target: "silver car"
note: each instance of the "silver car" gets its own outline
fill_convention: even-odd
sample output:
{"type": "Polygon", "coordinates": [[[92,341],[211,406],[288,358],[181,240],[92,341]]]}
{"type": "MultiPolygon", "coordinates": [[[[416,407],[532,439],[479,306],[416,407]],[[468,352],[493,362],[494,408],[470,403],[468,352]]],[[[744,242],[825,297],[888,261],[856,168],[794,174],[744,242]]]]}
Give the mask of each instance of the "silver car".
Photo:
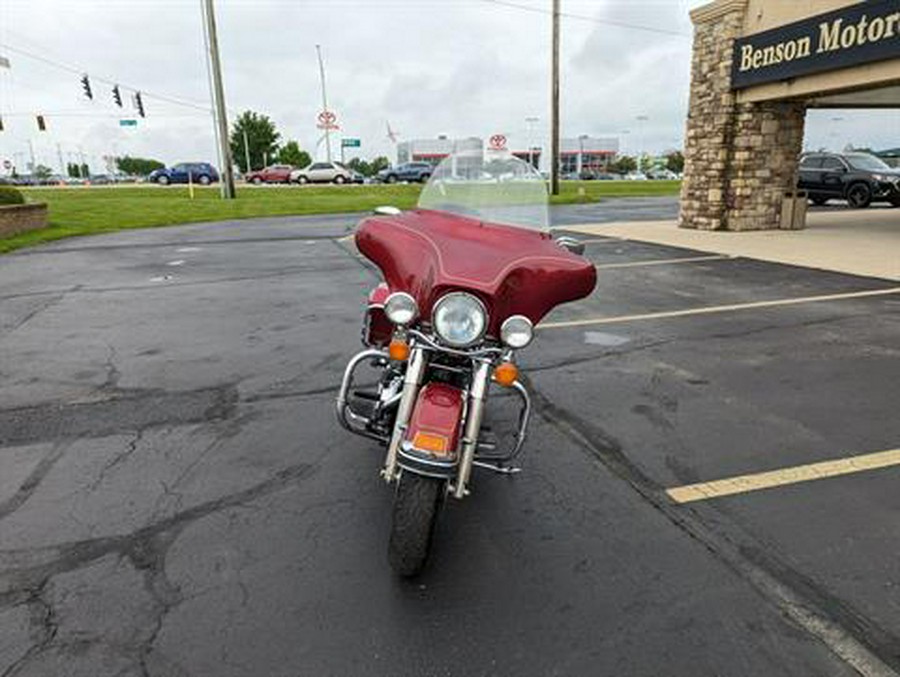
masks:
{"type": "Polygon", "coordinates": [[[330,183],[341,184],[348,183],[353,181],[353,175],[351,171],[336,162],[315,162],[305,168],[293,171],[290,176],[290,181],[298,184],[313,183],[330,183]]]}

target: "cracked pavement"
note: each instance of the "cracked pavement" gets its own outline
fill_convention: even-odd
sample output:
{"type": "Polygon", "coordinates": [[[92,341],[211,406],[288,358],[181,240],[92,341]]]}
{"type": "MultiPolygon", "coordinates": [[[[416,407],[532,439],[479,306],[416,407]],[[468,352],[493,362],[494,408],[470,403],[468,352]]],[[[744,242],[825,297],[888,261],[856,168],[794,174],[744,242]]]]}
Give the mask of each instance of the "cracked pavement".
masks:
{"type": "MultiPolygon", "coordinates": [[[[472,497],[445,510],[432,567],[416,582],[392,577],[385,556],[391,494],[378,477],[381,450],[340,430],[331,414],[336,385],[348,357],[359,348],[360,310],[375,277],[338,238],[353,229],[354,217],[257,219],[122,233],[60,242],[0,259],[0,677],[402,675],[854,675],[859,671],[835,646],[859,645],[895,669],[900,659],[895,469],[683,509],[663,500],[663,487],[850,451],[887,448],[899,438],[897,366],[900,302],[886,297],[740,314],[542,332],[521,358],[537,408],[521,475],[511,478],[478,474],[472,497]],[[809,628],[810,615],[826,623],[831,643],[809,628]]],[[[877,288],[882,282],[738,259],[603,271],[594,297],[556,311],[553,320],[644,312],[772,297],[877,288]]],[[[671,248],[602,239],[587,246],[589,257],[608,263],[674,258],[671,248]]],[[[663,200],[636,205],[654,217],[671,206],[663,200]]],[[[562,223],[584,220],[577,210],[556,213],[562,223]]],[[[615,201],[606,215],[621,220],[615,201]]]]}

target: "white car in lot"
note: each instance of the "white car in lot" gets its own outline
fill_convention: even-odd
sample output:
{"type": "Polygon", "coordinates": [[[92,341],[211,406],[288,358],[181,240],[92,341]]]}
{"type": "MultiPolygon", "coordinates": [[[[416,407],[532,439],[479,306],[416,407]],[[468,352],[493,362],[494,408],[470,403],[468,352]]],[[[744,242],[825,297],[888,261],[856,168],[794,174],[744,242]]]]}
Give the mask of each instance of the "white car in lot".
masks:
{"type": "Polygon", "coordinates": [[[290,175],[290,181],[293,183],[303,184],[308,183],[334,183],[339,184],[350,183],[354,181],[354,177],[353,172],[340,164],[336,162],[315,162],[304,168],[293,171],[290,175]]]}

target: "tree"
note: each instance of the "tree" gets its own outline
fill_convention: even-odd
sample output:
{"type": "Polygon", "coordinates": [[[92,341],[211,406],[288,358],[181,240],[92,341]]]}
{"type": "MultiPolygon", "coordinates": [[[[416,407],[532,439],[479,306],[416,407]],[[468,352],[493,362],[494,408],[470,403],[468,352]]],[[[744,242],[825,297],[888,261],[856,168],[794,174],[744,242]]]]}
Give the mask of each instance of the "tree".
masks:
{"type": "Polygon", "coordinates": [[[286,143],[278,152],[277,157],[277,162],[281,164],[287,164],[299,168],[304,168],[312,163],[312,159],[308,152],[301,150],[297,141],[291,140],[286,143]]]}
{"type": "Polygon", "coordinates": [[[391,166],[391,164],[388,158],[384,156],[378,156],[369,163],[369,167],[372,175],[378,174],[378,172],[391,166]]]}
{"type": "Polygon", "coordinates": [[[118,170],[124,174],[140,176],[146,176],[156,169],[160,169],[165,166],[162,162],[152,159],[150,159],[126,156],[120,158],[116,158],[116,165],[118,170]]]}
{"type": "Polygon", "coordinates": [[[71,178],[79,178],[79,166],[75,163],[67,163],[66,170],[67,168],[67,175],[71,178]]]}
{"type": "Polygon", "coordinates": [[[371,167],[369,162],[363,159],[356,157],[354,157],[345,164],[350,169],[357,172],[362,175],[367,177],[372,175],[371,167]]]}
{"type": "Polygon", "coordinates": [[[666,168],[670,171],[677,173],[682,173],[684,168],[684,154],[680,151],[674,151],[666,154],[666,168]]]}
{"type": "Polygon", "coordinates": [[[38,164],[33,170],[33,174],[36,178],[41,179],[45,179],[49,178],[53,174],[52,169],[48,167],[41,164],[38,164]]]}
{"type": "Polygon", "coordinates": [[[280,135],[275,126],[268,116],[263,115],[248,110],[241,114],[234,122],[230,138],[230,145],[233,157],[238,165],[246,172],[252,169],[262,169],[268,161],[274,159],[279,146],[278,142],[280,135]],[[245,147],[245,131],[246,133],[246,146],[249,151],[250,168],[247,167],[245,147]]]}
{"type": "Polygon", "coordinates": [[[610,164],[610,170],[618,174],[625,174],[637,170],[637,161],[632,156],[620,156],[610,164]]]}

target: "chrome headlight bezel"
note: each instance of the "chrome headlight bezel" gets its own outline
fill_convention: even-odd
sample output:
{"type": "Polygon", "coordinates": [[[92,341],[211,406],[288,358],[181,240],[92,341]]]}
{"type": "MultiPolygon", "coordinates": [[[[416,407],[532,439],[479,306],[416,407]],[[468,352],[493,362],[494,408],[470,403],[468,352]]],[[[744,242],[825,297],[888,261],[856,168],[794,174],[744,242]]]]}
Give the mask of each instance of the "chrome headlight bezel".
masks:
{"type": "Polygon", "coordinates": [[[414,298],[409,294],[405,292],[394,292],[388,296],[384,303],[384,312],[390,322],[403,327],[410,325],[418,317],[418,307],[414,298]]]}
{"type": "Polygon", "coordinates": [[[451,292],[443,296],[434,304],[431,314],[432,318],[431,322],[434,333],[441,341],[454,348],[466,348],[478,344],[484,339],[489,323],[488,313],[484,303],[477,297],[469,292],[451,292]],[[447,331],[441,331],[440,312],[446,304],[458,300],[463,300],[471,305],[470,310],[473,317],[479,317],[480,325],[478,332],[468,337],[466,341],[456,341],[448,338],[447,331]]]}
{"type": "Polygon", "coordinates": [[[527,347],[532,341],[534,337],[534,327],[530,319],[523,315],[512,315],[505,320],[501,326],[500,333],[500,337],[503,344],[514,349],[521,349],[527,347]]]}

